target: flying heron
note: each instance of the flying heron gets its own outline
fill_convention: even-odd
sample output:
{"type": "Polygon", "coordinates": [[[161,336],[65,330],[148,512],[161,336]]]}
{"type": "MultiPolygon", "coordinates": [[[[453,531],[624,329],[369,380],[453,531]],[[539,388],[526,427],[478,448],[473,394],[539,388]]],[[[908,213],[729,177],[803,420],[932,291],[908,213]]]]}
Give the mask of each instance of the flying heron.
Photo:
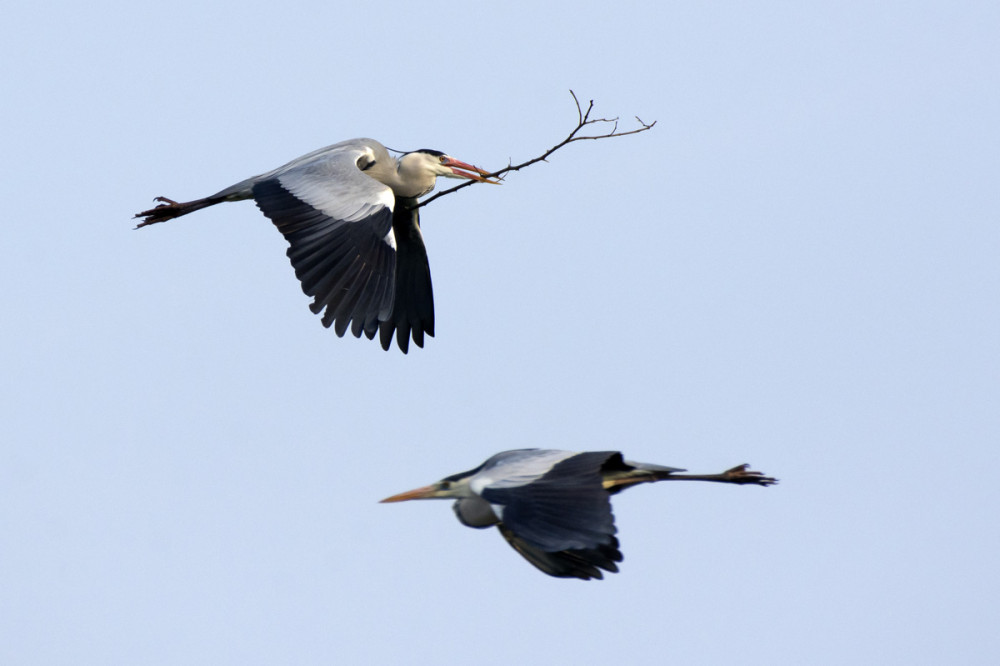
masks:
{"type": "Polygon", "coordinates": [[[609,496],[637,484],[673,480],[691,480],[766,486],[777,483],[776,479],[751,470],[744,464],[719,474],[699,475],[682,474],[683,469],[628,461],[617,451],[585,452],[533,449],[499,452],[474,469],[447,477],[436,483],[386,498],[381,502],[396,502],[417,499],[456,499],[453,508],[460,522],[468,527],[485,528],[495,525],[510,545],[534,566],[549,575],[562,578],[602,579],[602,570],[615,573],[622,558],[609,496]]]}
{"type": "Polygon", "coordinates": [[[315,315],[323,312],[322,323],[342,337],[349,327],[356,338],[364,334],[371,340],[378,331],[382,347],[388,351],[394,334],[400,349],[406,354],[411,336],[417,346],[423,347],[424,335],[434,336],[433,296],[428,260],[419,224],[417,199],[433,190],[438,176],[494,183],[485,171],[435,150],[423,149],[394,158],[382,144],[371,139],[362,138],[345,141],[311,152],[269,172],[246,179],[205,198],[182,203],[158,196],[159,205],[134,216],[142,219],[137,228],[162,222],[223,202],[253,199],[264,215],[271,219],[290,245],[287,253],[305,294],[315,298],[310,308],[315,315]]]}

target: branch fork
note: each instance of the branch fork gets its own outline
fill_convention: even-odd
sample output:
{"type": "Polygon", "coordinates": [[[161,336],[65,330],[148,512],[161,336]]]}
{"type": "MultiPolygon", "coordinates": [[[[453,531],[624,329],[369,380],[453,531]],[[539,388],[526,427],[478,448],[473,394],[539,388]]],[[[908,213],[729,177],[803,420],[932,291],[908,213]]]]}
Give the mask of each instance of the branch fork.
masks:
{"type": "MultiPolygon", "coordinates": [[[[585,111],[582,106],[574,91],[570,90],[578,113],[578,121],[577,125],[564,140],[549,149],[539,156],[517,165],[510,164],[504,168],[483,176],[487,178],[496,178],[503,181],[502,176],[513,171],[518,171],[537,162],[544,161],[553,153],[572,142],[587,140],[596,140],[630,135],[648,131],[656,125],[656,120],[648,124],[635,115],[635,120],[639,123],[639,127],[628,131],[618,131],[619,118],[591,118],[594,102],[590,100],[585,111]],[[588,134],[580,135],[581,131],[590,126],[598,126],[612,124],[610,132],[599,134],[588,134]]],[[[415,209],[424,206],[441,197],[478,182],[471,180],[439,192],[415,205],[415,209]]]]}

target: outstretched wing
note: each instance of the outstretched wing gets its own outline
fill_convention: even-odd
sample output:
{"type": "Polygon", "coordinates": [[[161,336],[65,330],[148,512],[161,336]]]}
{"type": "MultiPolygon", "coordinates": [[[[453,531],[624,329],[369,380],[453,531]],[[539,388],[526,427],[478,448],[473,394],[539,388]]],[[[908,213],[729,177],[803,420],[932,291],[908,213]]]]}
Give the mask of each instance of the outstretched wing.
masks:
{"type": "Polygon", "coordinates": [[[393,225],[394,196],[390,188],[371,178],[362,171],[372,152],[362,144],[348,142],[311,154],[262,177],[253,184],[252,193],[259,208],[276,226],[290,244],[287,254],[305,293],[315,299],[309,308],[316,314],[323,312],[322,323],[342,337],[349,327],[357,338],[363,332],[372,339],[381,321],[388,320],[393,308],[397,254],[393,225]]]}
{"type": "Polygon", "coordinates": [[[529,562],[538,569],[551,576],[563,578],[579,578],[585,580],[604,578],[601,569],[614,573],[618,571],[617,562],[621,562],[623,558],[617,538],[611,536],[609,543],[590,548],[566,550],[551,552],[538,548],[521,538],[502,522],[498,527],[501,533],[510,545],[529,562]]]}
{"type": "Polygon", "coordinates": [[[597,550],[614,543],[615,528],[609,493],[603,488],[601,470],[604,463],[617,453],[611,451],[578,453],[559,459],[560,452],[522,452],[523,459],[512,458],[511,463],[492,470],[488,467],[480,473],[485,476],[491,473],[525,480],[515,486],[509,482],[487,483],[480,491],[480,495],[497,509],[501,521],[518,540],[542,552],[577,551],[597,550]],[[533,479],[528,472],[534,459],[546,466],[533,479]],[[545,459],[556,461],[549,466],[545,459]],[[512,476],[517,471],[521,476],[512,476]]]}

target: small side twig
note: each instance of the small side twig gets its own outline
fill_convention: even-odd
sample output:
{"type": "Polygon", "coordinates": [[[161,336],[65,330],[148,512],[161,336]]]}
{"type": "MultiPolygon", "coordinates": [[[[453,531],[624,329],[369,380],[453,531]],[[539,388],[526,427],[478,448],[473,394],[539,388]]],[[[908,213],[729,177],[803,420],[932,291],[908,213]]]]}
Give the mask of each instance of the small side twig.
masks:
{"type": "MultiPolygon", "coordinates": [[[[636,115],[635,119],[641,125],[636,129],[618,132],[618,118],[590,118],[595,103],[590,99],[586,110],[583,109],[574,91],[570,90],[578,113],[578,124],[563,141],[550,148],[541,155],[516,165],[510,164],[506,167],[490,174],[485,177],[494,178],[499,178],[508,172],[517,171],[541,161],[546,161],[548,157],[561,148],[575,141],[594,140],[624,136],[644,132],[651,129],[656,125],[656,121],[647,124],[636,115]],[[605,125],[612,124],[610,132],[599,134],[579,134],[584,128],[594,125],[605,125]]],[[[418,203],[415,208],[424,206],[441,197],[474,184],[479,181],[470,180],[437,193],[425,200],[418,203]]]]}

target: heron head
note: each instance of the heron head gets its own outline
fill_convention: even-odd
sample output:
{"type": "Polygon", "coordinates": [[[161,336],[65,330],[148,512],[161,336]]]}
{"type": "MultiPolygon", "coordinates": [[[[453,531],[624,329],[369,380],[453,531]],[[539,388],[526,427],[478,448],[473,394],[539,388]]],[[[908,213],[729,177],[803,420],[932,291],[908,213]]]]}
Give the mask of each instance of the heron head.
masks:
{"type": "Polygon", "coordinates": [[[475,166],[455,159],[439,151],[428,149],[420,149],[403,155],[399,160],[400,172],[422,172],[452,178],[462,178],[495,184],[499,183],[486,177],[491,173],[475,166]]]}
{"type": "Polygon", "coordinates": [[[474,495],[469,487],[470,475],[457,475],[440,480],[433,484],[397,494],[382,500],[381,503],[389,503],[420,499],[449,499],[469,497],[474,495]]]}

